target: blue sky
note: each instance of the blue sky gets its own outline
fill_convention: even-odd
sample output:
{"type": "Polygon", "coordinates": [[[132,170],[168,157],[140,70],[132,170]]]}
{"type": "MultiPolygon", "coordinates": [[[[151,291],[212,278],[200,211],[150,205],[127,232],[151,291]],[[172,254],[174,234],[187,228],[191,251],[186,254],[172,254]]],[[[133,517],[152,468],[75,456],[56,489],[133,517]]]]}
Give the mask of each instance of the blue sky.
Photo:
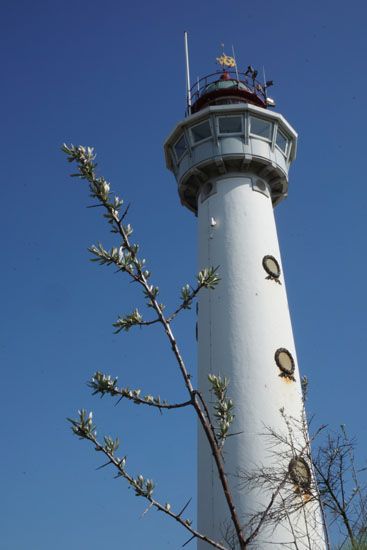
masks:
{"type": "MultiPolygon", "coordinates": [[[[367,380],[365,359],[367,294],[365,249],[367,192],[365,182],[366,4],[362,0],[330,1],[265,0],[260,3],[241,1],[134,2],[127,5],[115,0],[80,2],[1,0],[1,69],[2,235],[2,312],[1,351],[2,377],[1,420],[2,443],[0,547],[5,550],[95,550],[112,546],[127,549],[158,550],[179,548],[187,539],[186,534],[154,511],[141,516],[145,505],[106,469],[95,471],[101,460],[86,444],[73,438],[65,419],[81,407],[94,410],[100,433],[119,435],[132,472],[141,473],[156,480],[158,495],[178,507],[194,496],[189,515],[195,518],[195,422],[189,413],[156,414],[131,405],[93,398],[84,382],[98,369],[117,375],[122,383],[170,399],[186,397],[162,336],[153,329],[113,335],[111,324],[119,313],[129,312],[141,299],[123,278],[88,262],[87,246],[99,240],[108,245],[111,238],[96,210],[85,209],[89,199],[82,183],[68,178],[69,168],[58,148],[63,141],[96,146],[101,172],[112,182],[113,188],[131,204],[130,219],[166,305],[173,308],[180,289],[196,273],[196,219],[180,206],[173,177],[165,168],[162,143],[184,111],[184,75],[183,30],[189,30],[192,77],[212,72],[223,41],[229,54],[233,43],[241,68],[251,63],[277,82],[272,92],[279,110],[299,132],[298,157],[291,170],[289,198],[276,209],[277,222],[300,366],[310,381],[309,410],[316,415],[315,423],[343,424],[358,438],[358,460],[364,465],[367,452],[364,406],[367,380]]],[[[194,315],[186,313],[176,327],[187,363],[195,375],[194,315]]]]}

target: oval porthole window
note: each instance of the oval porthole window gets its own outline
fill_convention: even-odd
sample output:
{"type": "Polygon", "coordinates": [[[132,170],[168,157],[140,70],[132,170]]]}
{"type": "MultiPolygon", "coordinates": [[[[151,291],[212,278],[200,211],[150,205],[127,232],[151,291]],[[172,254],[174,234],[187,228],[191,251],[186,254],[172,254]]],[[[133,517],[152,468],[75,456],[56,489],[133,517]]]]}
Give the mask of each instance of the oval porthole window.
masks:
{"type": "Polygon", "coordinates": [[[283,348],[279,348],[275,353],[275,361],[278,367],[282,371],[280,376],[284,376],[294,380],[293,375],[295,369],[295,365],[294,360],[291,354],[287,349],[283,348]]]}
{"type": "Polygon", "coordinates": [[[264,256],[262,264],[264,269],[268,274],[268,278],[272,278],[273,279],[278,280],[281,274],[281,270],[278,262],[274,257],[270,255],[265,255],[267,256],[264,256]]]}
{"type": "Polygon", "coordinates": [[[300,457],[296,457],[291,460],[288,467],[288,471],[291,479],[298,489],[305,491],[309,490],[311,486],[311,472],[306,460],[300,457]]]}

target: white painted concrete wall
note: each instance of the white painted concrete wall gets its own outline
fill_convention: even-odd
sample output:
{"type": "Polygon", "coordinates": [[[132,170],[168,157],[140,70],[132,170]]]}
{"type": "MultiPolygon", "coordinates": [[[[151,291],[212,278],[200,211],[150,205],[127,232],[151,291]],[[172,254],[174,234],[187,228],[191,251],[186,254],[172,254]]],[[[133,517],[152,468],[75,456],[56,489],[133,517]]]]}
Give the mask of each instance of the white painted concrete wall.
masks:
{"type": "MultiPolygon", "coordinates": [[[[226,468],[241,517],[268,504],[271,495],[245,492],[240,487],[240,480],[237,476],[241,469],[251,469],[260,465],[274,466],[274,459],[269,452],[269,441],[262,434],[266,425],[281,433],[286,429],[279,410],[283,406],[287,414],[300,418],[302,409],[301,388],[283,273],[280,278],[281,284],[266,279],[267,275],[262,265],[264,255],[273,255],[281,266],[281,260],[271,199],[252,189],[251,178],[259,179],[253,174],[235,175],[215,179],[217,192],[202,202],[198,200],[199,268],[218,265],[221,281],[215,290],[203,292],[200,296],[198,318],[198,365],[199,387],[208,401],[212,400],[208,390],[207,374],[212,373],[230,378],[229,394],[234,400],[236,418],[231,430],[242,434],[228,438],[224,448],[226,468]],[[277,348],[287,348],[296,360],[295,382],[289,382],[279,376],[280,372],[273,358],[277,348]],[[217,225],[211,226],[212,217],[217,225]]],[[[227,508],[205,437],[199,427],[198,490],[198,530],[220,540],[228,518],[227,508]]],[[[311,536],[311,544],[301,535],[298,541],[299,549],[326,550],[318,508],[305,505],[308,516],[307,527],[311,536]]],[[[286,547],[284,543],[293,539],[286,521],[273,533],[265,532],[251,548],[275,550],[286,547]]],[[[306,530],[302,513],[298,516],[296,528],[300,533],[306,530]]],[[[199,550],[211,548],[206,543],[198,542],[199,550]]]]}

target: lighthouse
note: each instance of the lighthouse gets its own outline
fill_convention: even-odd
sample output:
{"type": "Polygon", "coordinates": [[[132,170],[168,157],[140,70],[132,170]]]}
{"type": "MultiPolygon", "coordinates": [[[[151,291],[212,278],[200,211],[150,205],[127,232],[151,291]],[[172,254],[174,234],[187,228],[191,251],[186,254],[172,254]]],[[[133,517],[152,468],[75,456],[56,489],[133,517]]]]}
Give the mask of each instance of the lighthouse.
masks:
{"type": "MultiPolygon", "coordinates": [[[[207,375],[213,374],[229,379],[228,394],[233,398],[235,419],[231,428],[233,432],[223,447],[223,458],[235,505],[245,532],[253,528],[254,522],[269,506],[269,513],[249,547],[263,550],[291,548],[317,550],[326,550],[323,520],[308,456],[309,442],[304,420],[304,404],[273,209],[288,195],[288,171],[296,155],[297,133],[282,115],[269,108],[275,105],[266,92],[272,82],[258,82],[256,70],[251,67],[239,74],[234,58],[223,54],[219,59],[220,70],[201,79],[189,90],[186,117],[178,123],[164,145],[167,167],[175,174],[181,204],[198,217],[198,269],[212,266],[218,269],[220,282],[214,290],[204,290],[199,297],[197,328],[198,350],[198,388],[210,408],[214,404],[207,375]],[[245,479],[251,479],[251,473],[266,472],[279,482],[246,485],[245,479]],[[293,508],[287,502],[297,503],[293,508]]],[[[207,441],[199,427],[198,442],[198,530],[232,549],[229,513],[207,441]]],[[[198,550],[208,550],[211,546],[199,540],[198,550]]]]}

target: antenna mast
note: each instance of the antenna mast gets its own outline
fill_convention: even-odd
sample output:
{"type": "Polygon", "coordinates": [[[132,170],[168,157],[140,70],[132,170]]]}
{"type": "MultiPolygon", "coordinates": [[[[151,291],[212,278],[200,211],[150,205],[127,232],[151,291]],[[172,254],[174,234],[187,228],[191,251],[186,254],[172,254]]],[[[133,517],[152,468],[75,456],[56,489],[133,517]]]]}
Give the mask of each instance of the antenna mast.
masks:
{"type": "Polygon", "coordinates": [[[237,80],[239,80],[239,77],[237,63],[235,53],[234,47],[232,44],[232,52],[233,58],[235,62],[235,68],[236,72],[237,80]]]}
{"type": "Polygon", "coordinates": [[[185,30],[184,35],[185,52],[186,68],[186,88],[187,88],[186,92],[188,111],[189,116],[191,113],[191,94],[190,73],[189,62],[188,41],[188,34],[185,30]]]}
{"type": "Polygon", "coordinates": [[[267,100],[267,88],[266,81],[265,68],[263,65],[263,86],[265,101],[267,100]]]}

